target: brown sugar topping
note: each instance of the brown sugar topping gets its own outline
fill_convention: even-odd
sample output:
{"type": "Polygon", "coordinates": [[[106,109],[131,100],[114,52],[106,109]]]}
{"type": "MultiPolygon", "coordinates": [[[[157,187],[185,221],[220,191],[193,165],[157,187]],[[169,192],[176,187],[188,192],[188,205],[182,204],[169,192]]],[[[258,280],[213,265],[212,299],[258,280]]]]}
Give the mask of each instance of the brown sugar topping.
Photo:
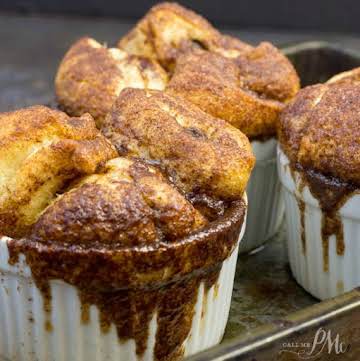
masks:
{"type": "Polygon", "coordinates": [[[199,49],[204,49],[230,59],[233,59],[247,80],[247,85],[255,91],[267,94],[274,99],[283,101],[291,99],[296,93],[299,88],[299,79],[293,67],[287,58],[271,44],[265,42],[256,47],[247,44],[234,37],[222,34],[216,29],[204,18],[192,11],[175,3],[165,3],[154,5],[129,33],[119,40],[118,47],[132,54],[141,55],[157,60],[167,69],[172,71],[178,59],[182,54],[199,49]]]}
{"type": "Polygon", "coordinates": [[[89,245],[94,244],[108,244],[115,248],[120,248],[150,244],[162,241],[171,242],[203,227],[207,224],[206,220],[174,187],[169,184],[158,170],[141,162],[123,158],[116,158],[107,163],[101,172],[78,180],[76,185],[68,190],[49,205],[32,228],[31,238],[45,242],[61,242],[65,244],[89,245]]]}

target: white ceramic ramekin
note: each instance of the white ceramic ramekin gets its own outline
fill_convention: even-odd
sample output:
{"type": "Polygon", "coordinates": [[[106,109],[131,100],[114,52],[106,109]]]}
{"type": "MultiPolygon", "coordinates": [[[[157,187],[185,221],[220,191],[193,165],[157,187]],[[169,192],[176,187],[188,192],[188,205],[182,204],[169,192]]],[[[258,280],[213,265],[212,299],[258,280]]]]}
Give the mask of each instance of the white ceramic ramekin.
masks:
{"type": "Polygon", "coordinates": [[[360,195],[356,194],[349,198],[339,211],[340,218],[343,226],[345,249],[343,255],[338,255],[336,248],[336,239],[335,235],[330,236],[328,254],[328,271],[324,265],[324,249],[321,235],[322,213],[318,202],[312,195],[308,187],[301,188],[301,179],[299,173],[291,171],[288,157],[278,147],[278,168],[280,179],[284,189],[284,195],[286,214],[288,252],[291,269],[296,280],[302,287],[314,296],[322,300],[333,297],[348,291],[360,285],[360,264],[359,260],[360,250],[360,195]],[[304,215],[303,230],[301,223],[301,216],[298,201],[304,201],[304,215]],[[305,251],[303,245],[302,230],[304,234],[306,243],[305,251]]]}
{"type": "MultiPolygon", "coordinates": [[[[59,280],[50,280],[51,294],[52,298],[51,305],[52,310],[50,314],[44,311],[43,295],[35,285],[31,270],[26,263],[24,255],[20,254],[19,261],[14,265],[9,265],[9,255],[8,238],[2,236],[0,243],[0,356],[10,361],[126,361],[136,360],[149,361],[154,360],[154,350],[158,324],[156,311],[152,314],[147,339],[145,352],[140,356],[136,354],[136,344],[132,338],[120,342],[114,324],[106,334],[101,331],[99,319],[99,312],[96,306],[90,306],[90,319],[85,325],[82,321],[82,315],[81,304],[77,289],[69,284],[59,280]],[[53,330],[46,329],[44,325],[48,317],[53,330]]],[[[226,259],[222,262],[219,275],[210,288],[203,281],[199,285],[197,291],[197,299],[192,311],[193,315],[191,329],[182,345],[182,354],[169,360],[176,359],[193,354],[207,348],[215,345],[221,341],[226,325],[229,312],[239,244],[236,240],[239,233],[233,231],[224,238],[229,236],[236,241],[226,240],[227,244],[232,244],[232,250],[226,259]]],[[[241,228],[239,240],[241,240],[246,224],[245,219],[241,228]]],[[[176,310],[166,317],[172,317],[176,320],[176,310]]]]}
{"type": "Polygon", "coordinates": [[[284,216],[284,206],[281,188],[276,167],[276,152],[277,142],[275,138],[264,141],[252,141],[252,145],[253,151],[256,157],[256,164],[254,168],[247,188],[247,192],[249,203],[246,231],[242,242],[239,249],[240,253],[248,252],[258,247],[271,237],[276,234],[280,226],[284,216]]]}

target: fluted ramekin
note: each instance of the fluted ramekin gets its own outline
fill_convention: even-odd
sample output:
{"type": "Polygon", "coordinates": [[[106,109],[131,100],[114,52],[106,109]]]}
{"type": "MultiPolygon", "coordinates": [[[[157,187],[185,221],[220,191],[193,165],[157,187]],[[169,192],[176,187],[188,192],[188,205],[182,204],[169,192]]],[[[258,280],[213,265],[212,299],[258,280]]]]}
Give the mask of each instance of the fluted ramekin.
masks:
{"type": "MultiPolygon", "coordinates": [[[[12,261],[14,249],[22,249],[15,240],[3,236],[0,241],[0,357],[13,361],[129,361],[176,360],[215,345],[221,341],[228,318],[239,244],[245,229],[246,207],[242,201],[242,207],[238,206],[233,209],[221,220],[212,224],[205,230],[160,250],[141,255],[145,250],[137,249],[130,259],[128,255],[119,254],[111,260],[113,266],[128,259],[127,267],[134,270],[127,276],[128,288],[123,289],[120,283],[125,280],[115,272],[111,292],[116,292],[114,299],[120,305],[113,311],[127,323],[120,330],[121,335],[129,329],[129,335],[137,328],[136,339],[131,337],[119,337],[119,331],[113,323],[105,331],[102,327],[101,312],[97,305],[84,304],[82,294],[78,288],[63,280],[51,279],[49,283],[51,297],[49,306],[38,286],[38,282],[27,262],[41,262],[42,254],[49,251],[38,246],[17,255],[16,262],[12,261]],[[144,258],[143,269],[133,269],[134,262],[144,258]],[[155,260],[161,260],[161,264],[154,265],[155,260]],[[126,300],[121,303],[121,296],[126,300]]],[[[92,264],[107,267],[108,258],[100,252],[93,255],[95,259],[92,264]]],[[[48,272],[57,272],[61,267],[62,250],[56,250],[54,258],[54,269],[48,272]]],[[[82,250],[73,250],[79,257],[78,262],[82,262],[82,250]]],[[[71,259],[64,262],[71,266],[77,258],[75,254],[71,259]]]]}
{"type": "Polygon", "coordinates": [[[264,141],[251,141],[253,151],[256,157],[256,164],[253,170],[248,184],[247,191],[249,202],[246,231],[242,242],[240,246],[240,253],[248,252],[258,247],[273,236],[278,231],[284,216],[284,206],[281,188],[276,167],[276,152],[277,142],[275,138],[264,141]]]}
{"type": "Polygon", "coordinates": [[[343,229],[345,248],[343,254],[338,254],[335,235],[330,236],[328,250],[323,246],[322,231],[322,211],[317,200],[313,196],[307,186],[301,187],[301,175],[296,171],[291,171],[289,160],[279,146],[278,151],[278,166],[279,176],[284,189],[284,196],[286,212],[287,236],[288,251],[291,270],[298,283],[306,290],[314,296],[322,300],[333,297],[348,291],[360,285],[360,263],[358,259],[360,254],[360,195],[356,194],[352,195],[338,211],[343,229]],[[304,205],[300,212],[299,203],[304,205]],[[303,223],[300,217],[303,211],[303,223]]]}

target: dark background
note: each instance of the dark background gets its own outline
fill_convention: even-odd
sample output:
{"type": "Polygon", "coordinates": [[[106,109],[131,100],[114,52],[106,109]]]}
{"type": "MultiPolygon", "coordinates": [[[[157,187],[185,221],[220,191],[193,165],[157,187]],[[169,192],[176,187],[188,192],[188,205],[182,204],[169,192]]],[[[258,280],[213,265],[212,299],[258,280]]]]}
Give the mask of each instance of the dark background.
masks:
{"type": "MultiPolygon", "coordinates": [[[[320,31],[335,31],[360,33],[360,0],[230,0],[186,0],[179,3],[191,7],[219,25],[244,28],[251,27],[260,27],[282,29],[304,29],[320,31]]],[[[104,1],[98,0],[0,0],[0,11],[7,11],[25,13],[54,13],[59,14],[113,17],[130,21],[138,18],[157,1],[134,0],[108,0],[104,1]]]]}

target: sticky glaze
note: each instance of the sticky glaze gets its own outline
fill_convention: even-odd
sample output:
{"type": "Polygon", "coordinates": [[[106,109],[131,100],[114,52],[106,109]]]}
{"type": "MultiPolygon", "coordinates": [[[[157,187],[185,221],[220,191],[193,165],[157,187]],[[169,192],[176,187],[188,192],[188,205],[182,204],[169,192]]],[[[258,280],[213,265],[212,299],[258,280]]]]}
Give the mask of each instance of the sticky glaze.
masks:
{"type": "MultiPolygon", "coordinates": [[[[291,165],[293,177],[295,180],[294,173],[297,171],[301,176],[301,182],[299,188],[301,194],[305,186],[308,187],[313,197],[318,200],[322,213],[321,233],[323,249],[323,267],[325,272],[328,272],[329,260],[329,240],[330,236],[335,235],[336,239],[336,250],[338,255],[344,255],[345,247],[342,221],[339,212],[340,209],[353,194],[357,190],[356,186],[350,183],[344,182],[334,177],[325,175],[311,169],[306,169],[298,163],[291,165]]],[[[305,204],[303,200],[298,199],[301,225],[301,236],[304,254],[306,251],[306,234],[304,229],[305,225],[305,204]]]]}
{"type": "MultiPolygon", "coordinates": [[[[90,306],[95,305],[99,311],[101,331],[105,333],[109,331],[111,324],[115,325],[120,341],[135,339],[137,355],[141,356],[145,353],[150,322],[156,313],[157,319],[157,330],[154,353],[154,360],[175,360],[181,358],[183,351],[183,344],[190,331],[200,283],[204,283],[206,291],[216,284],[223,261],[228,258],[235,247],[239,232],[242,226],[246,207],[242,200],[232,203],[223,216],[203,230],[174,243],[162,243],[150,246],[114,249],[106,245],[87,247],[75,245],[70,246],[59,243],[41,243],[29,239],[9,240],[8,247],[10,256],[9,264],[17,264],[20,254],[24,254],[36,284],[44,297],[44,307],[48,314],[47,321],[51,320],[51,312],[56,312],[51,306],[50,280],[59,279],[76,287],[81,301],[82,322],[86,324],[90,319],[90,306]]],[[[48,321],[45,328],[51,333],[52,326],[48,321]]]]}
{"type": "Polygon", "coordinates": [[[302,248],[303,254],[306,254],[306,243],[305,224],[305,202],[301,199],[297,197],[297,201],[300,212],[300,218],[301,236],[302,248]]]}

